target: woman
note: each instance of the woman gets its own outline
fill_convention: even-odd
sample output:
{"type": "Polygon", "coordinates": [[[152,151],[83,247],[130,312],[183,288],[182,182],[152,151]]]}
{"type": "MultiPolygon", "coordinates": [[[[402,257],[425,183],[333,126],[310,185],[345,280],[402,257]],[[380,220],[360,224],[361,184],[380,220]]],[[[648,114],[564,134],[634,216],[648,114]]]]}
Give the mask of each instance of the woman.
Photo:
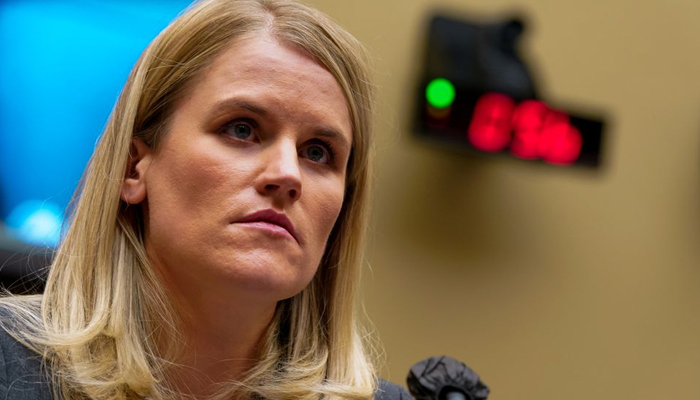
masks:
{"type": "Polygon", "coordinates": [[[355,295],[360,265],[363,232],[367,217],[371,112],[371,89],[360,43],[321,13],[297,3],[272,0],[206,0],[196,4],[161,33],[143,53],[128,80],[87,169],[69,227],[52,265],[43,297],[11,297],[3,300],[3,326],[9,334],[1,338],[6,370],[0,385],[4,398],[121,399],[217,398],[314,399],[409,398],[403,389],[377,379],[355,315],[355,295]]]}

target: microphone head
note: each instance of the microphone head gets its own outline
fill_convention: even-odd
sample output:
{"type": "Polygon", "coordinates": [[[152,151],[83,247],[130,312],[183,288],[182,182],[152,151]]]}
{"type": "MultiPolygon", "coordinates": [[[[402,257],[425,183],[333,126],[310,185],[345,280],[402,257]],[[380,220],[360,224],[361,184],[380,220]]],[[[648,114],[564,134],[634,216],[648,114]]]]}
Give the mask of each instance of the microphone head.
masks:
{"type": "Polygon", "coordinates": [[[411,367],[407,380],[409,391],[416,400],[446,400],[450,393],[462,393],[467,400],[486,400],[490,390],[480,379],[478,375],[465,364],[455,359],[445,356],[436,356],[420,361],[411,367]]]}

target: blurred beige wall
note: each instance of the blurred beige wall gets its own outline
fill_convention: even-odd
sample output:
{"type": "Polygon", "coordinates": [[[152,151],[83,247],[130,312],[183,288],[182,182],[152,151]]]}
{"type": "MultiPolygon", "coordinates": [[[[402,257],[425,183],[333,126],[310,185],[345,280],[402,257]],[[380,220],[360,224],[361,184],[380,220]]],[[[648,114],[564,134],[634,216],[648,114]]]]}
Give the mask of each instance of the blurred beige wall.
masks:
{"type": "Polygon", "coordinates": [[[373,271],[365,275],[365,302],[386,350],[387,364],[382,375],[402,385],[410,365],[428,356],[447,354],[469,363],[492,389],[491,400],[700,399],[700,231],[700,2],[693,0],[647,1],[477,0],[436,3],[425,0],[358,1],[311,0],[367,44],[376,60],[376,76],[380,91],[377,180],[372,239],[368,255],[373,271]],[[542,166],[505,158],[468,158],[428,148],[414,141],[410,131],[412,98],[427,12],[438,6],[486,17],[520,10],[530,17],[521,47],[537,72],[544,97],[551,102],[587,106],[607,113],[610,123],[605,144],[605,168],[597,172],[542,166]]]}

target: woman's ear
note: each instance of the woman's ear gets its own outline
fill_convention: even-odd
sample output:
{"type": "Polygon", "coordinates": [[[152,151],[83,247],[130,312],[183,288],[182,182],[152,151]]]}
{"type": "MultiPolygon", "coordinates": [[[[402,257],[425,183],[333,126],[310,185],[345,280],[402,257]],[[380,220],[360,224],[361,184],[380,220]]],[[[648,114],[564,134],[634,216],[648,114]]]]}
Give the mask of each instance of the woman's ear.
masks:
{"type": "Polygon", "coordinates": [[[133,138],[129,150],[129,158],[121,191],[121,199],[129,204],[136,204],[140,203],[146,199],[146,172],[152,160],[152,151],[142,140],[133,138]]]}

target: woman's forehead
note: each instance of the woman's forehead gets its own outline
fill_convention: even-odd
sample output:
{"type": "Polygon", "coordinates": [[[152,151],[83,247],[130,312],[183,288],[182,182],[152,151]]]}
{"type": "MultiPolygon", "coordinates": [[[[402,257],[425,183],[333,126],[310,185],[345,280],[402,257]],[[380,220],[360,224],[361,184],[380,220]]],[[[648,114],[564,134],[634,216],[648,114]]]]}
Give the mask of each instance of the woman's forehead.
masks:
{"type": "Polygon", "coordinates": [[[348,105],[344,92],[334,77],[327,69],[298,47],[283,44],[268,35],[237,40],[222,51],[192,84],[184,98],[185,102],[191,101],[210,110],[217,107],[224,107],[228,104],[246,104],[273,112],[285,113],[291,116],[302,113],[313,117],[326,124],[331,124],[333,129],[347,136],[347,140],[352,142],[352,124],[348,105]]]}

